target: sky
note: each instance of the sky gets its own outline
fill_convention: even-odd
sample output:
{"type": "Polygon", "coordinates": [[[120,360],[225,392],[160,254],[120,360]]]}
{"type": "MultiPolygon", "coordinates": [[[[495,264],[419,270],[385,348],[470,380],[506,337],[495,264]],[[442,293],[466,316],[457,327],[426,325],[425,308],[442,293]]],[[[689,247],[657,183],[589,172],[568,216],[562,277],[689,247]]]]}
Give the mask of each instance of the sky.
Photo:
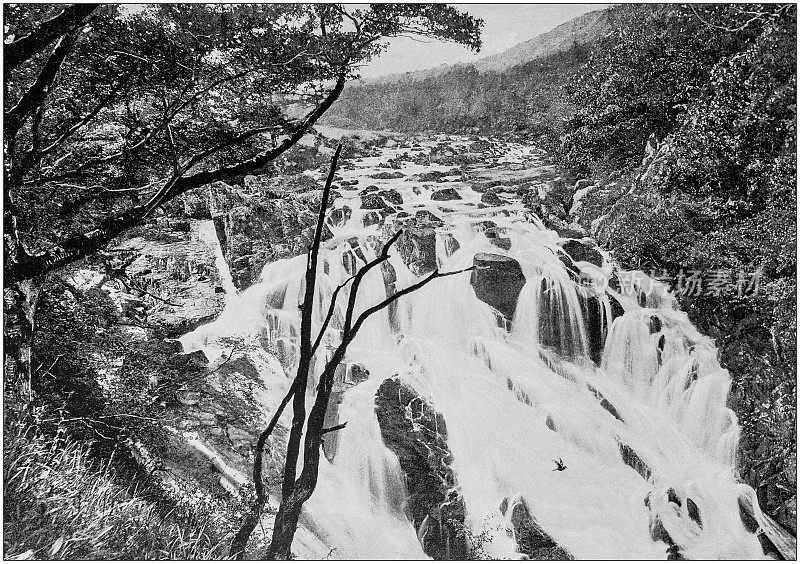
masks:
{"type": "Polygon", "coordinates": [[[462,46],[429,39],[413,39],[402,37],[392,39],[386,51],[361,69],[362,77],[367,79],[385,75],[433,68],[442,64],[467,63],[500,52],[552,29],[563,23],[590,11],[606,8],[610,4],[455,4],[458,8],[484,20],[482,51],[477,54],[462,46]]]}

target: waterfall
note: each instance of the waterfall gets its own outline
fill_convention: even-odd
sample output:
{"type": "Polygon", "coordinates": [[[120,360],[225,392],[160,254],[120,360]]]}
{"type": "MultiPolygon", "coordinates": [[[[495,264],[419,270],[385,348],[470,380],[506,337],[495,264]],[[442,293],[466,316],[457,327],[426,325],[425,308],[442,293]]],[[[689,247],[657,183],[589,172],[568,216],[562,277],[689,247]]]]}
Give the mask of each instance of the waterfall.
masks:
{"type": "Polygon", "coordinates": [[[230,300],[235,299],[237,293],[237,289],[235,285],[228,265],[224,257],[220,244],[215,225],[213,220],[201,220],[191,224],[194,230],[198,239],[206,244],[213,251],[215,259],[215,266],[219,274],[226,299],[226,305],[230,300]]]}
{"type": "MultiPolygon", "coordinates": [[[[653,282],[644,300],[584,282],[611,271],[607,256],[600,267],[577,262],[574,270],[565,267],[563,240],[512,198],[499,207],[480,206],[481,194],[454,183],[462,199],[441,202],[431,198],[432,188],[412,179],[365,180],[403,194],[395,212],[428,212],[443,220],[435,229],[435,265],[443,272],[471,267],[480,253],[515,261],[524,279],[510,319],[479,297],[470,272],[436,280],[370,319],[349,348],[344,364],[358,363],[370,372],[367,381],[352,381],[344,369],[335,385],[342,398],[337,420],[349,423],[338,435],[335,457],[321,459],[319,486],[305,507],[301,526],[337,558],[420,558],[425,556],[409,515],[408,486],[398,458],[383,441],[375,411],[375,394],[383,379],[398,376],[440,413],[447,425],[447,445],[471,543],[481,543],[484,555],[513,558],[520,549],[507,517],[522,506],[555,543],[574,557],[598,559],[658,559],[677,554],[687,558],[765,558],[758,537],[740,518],[739,501],[747,487],[736,482],[735,454],[740,432],[735,414],[725,405],[732,380],[719,364],[713,341],[697,332],[664,288],[653,282]],[[555,460],[567,468],[558,472],[555,460]]],[[[292,375],[296,361],[305,256],[266,264],[259,281],[230,302],[216,321],[180,338],[185,350],[210,349],[222,336],[249,335],[261,341],[292,375]]],[[[371,223],[356,191],[346,191],[334,204],[334,210],[347,205],[353,213],[340,225],[330,225],[333,236],[322,249],[315,302],[314,335],[321,326],[334,288],[379,253],[394,219],[371,223]]],[[[419,264],[411,268],[408,257],[394,248],[388,268],[376,268],[365,277],[357,303],[357,313],[418,279],[419,264]]],[[[364,180],[384,161],[400,156],[402,149],[382,149],[380,156],[361,159],[354,169],[340,171],[343,178],[364,180]]],[[[316,378],[339,339],[343,313],[339,308],[314,362],[316,378]]],[[[542,157],[535,149],[507,143],[502,163],[542,157]]],[[[407,176],[430,170],[428,166],[404,163],[407,176]]],[[[313,400],[313,382],[306,397],[309,406],[313,400]]]]}

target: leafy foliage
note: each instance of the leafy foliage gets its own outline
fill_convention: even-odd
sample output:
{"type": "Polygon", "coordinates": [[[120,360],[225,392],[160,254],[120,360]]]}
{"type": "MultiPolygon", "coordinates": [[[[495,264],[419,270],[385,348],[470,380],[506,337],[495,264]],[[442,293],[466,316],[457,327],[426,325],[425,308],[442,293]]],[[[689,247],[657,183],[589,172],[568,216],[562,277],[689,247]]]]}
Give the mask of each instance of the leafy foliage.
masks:
{"type": "Polygon", "coordinates": [[[256,172],[294,145],[329,107],[360,65],[384,49],[382,39],[405,32],[458,42],[479,50],[481,22],[447,5],[388,4],[348,10],[338,5],[275,4],[119,6],[33,7],[23,4],[6,6],[5,126],[6,168],[6,224],[15,226],[6,237],[6,278],[14,282],[60,266],[96,250],[182,192],[219,180],[228,180],[256,172]],[[33,36],[40,48],[27,56],[20,54],[33,36]],[[54,33],[52,21],[62,22],[54,33]]]}
{"type": "Polygon", "coordinates": [[[596,219],[596,236],[628,266],[720,272],[760,274],[759,293],[747,297],[709,292],[681,298],[681,305],[700,329],[716,338],[723,363],[735,379],[730,401],[743,425],[741,475],[756,488],[763,508],[773,511],[795,493],[796,359],[796,7],[774,5],[625,6],[626,23],[600,43],[570,89],[578,112],[568,123],[558,158],[574,172],[607,178],[611,169],[623,170],[616,187],[593,190],[582,203],[587,224],[596,219]],[[647,140],[650,154],[640,161],[647,140]]]}
{"type": "Polygon", "coordinates": [[[588,46],[577,45],[568,51],[532,61],[502,72],[479,72],[472,66],[458,66],[441,75],[419,81],[407,80],[390,84],[361,84],[348,87],[337,104],[325,118],[332,123],[353,127],[402,131],[437,131],[455,133],[472,131],[487,134],[520,133],[545,139],[551,142],[560,135],[561,122],[568,114],[570,108],[564,101],[562,87],[588,56],[588,46]]]}

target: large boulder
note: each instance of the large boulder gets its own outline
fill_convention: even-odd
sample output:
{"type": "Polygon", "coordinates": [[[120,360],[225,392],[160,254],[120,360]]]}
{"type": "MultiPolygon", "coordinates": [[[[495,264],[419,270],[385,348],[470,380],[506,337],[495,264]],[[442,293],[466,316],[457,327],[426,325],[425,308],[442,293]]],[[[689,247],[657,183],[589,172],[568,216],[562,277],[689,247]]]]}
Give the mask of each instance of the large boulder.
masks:
{"type": "Polygon", "coordinates": [[[392,204],[397,205],[403,205],[403,199],[400,193],[395,189],[390,189],[388,190],[379,191],[378,195],[382,197],[386,201],[392,204]]]}
{"type": "Polygon", "coordinates": [[[375,174],[370,175],[370,178],[377,179],[394,179],[401,178],[405,177],[405,174],[399,171],[389,172],[391,171],[382,171],[375,174]]]}
{"type": "MultiPolygon", "coordinates": [[[[321,195],[319,190],[300,193],[291,193],[281,198],[250,197],[240,205],[233,207],[222,216],[215,219],[218,235],[226,262],[230,265],[234,283],[239,290],[244,290],[256,281],[264,265],[279,259],[292,257],[305,252],[312,242],[321,195]]],[[[325,223],[323,240],[329,239],[333,235],[325,223]]]]}
{"type": "Polygon", "coordinates": [[[481,203],[489,207],[494,207],[503,205],[506,202],[498,196],[496,192],[492,191],[487,191],[482,195],[481,199],[481,203]]]}
{"type": "Polygon", "coordinates": [[[436,243],[436,228],[442,225],[441,220],[426,210],[418,210],[416,217],[403,218],[386,224],[384,235],[388,238],[401,228],[403,232],[396,244],[400,255],[404,263],[415,275],[419,276],[432,271],[437,268],[436,243]]]}
{"type": "Polygon", "coordinates": [[[600,252],[591,245],[585,242],[574,239],[569,239],[558,244],[564,249],[574,262],[584,261],[595,265],[601,267],[603,263],[603,258],[600,252]]]}
{"type": "Polygon", "coordinates": [[[457,490],[455,475],[451,467],[453,459],[448,449],[446,424],[441,414],[412,388],[398,378],[384,380],[378,389],[376,396],[376,412],[384,444],[397,455],[401,468],[406,475],[409,494],[407,510],[426,553],[434,559],[465,559],[468,554],[468,545],[464,527],[464,504],[457,490]]]}
{"type": "Polygon", "coordinates": [[[386,207],[386,205],[382,197],[378,194],[370,193],[371,194],[361,195],[361,205],[362,209],[369,209],[373,210],[378,209],[382,209],[386,207]]]}
{"type": "Polygon", "coordinates": [[[453,188],[447,188],[433,192],[431,196],[431,200],[438,201],[445,201],[462,199],[458,192],[453,188]]]}
{"type": "Polygon", "coordinates": [[[573,556],[560,546],[556,542],[537,522],[533,516],[527,503],[522,496],[518,495],[511,499],[505,497],[500,507],[501,511],[509,520],[517,545],[517,551],[534,560],[574,560],[573,556]]]}
{"type": "Polygon", "coordinates": [[[511,257],[492,253],[477,253],[474,258],[475,270],[472,271],[470,282],[474,289],[477,297],[505,316],[507,320],[512,320],[519,296],[526,280],[519,263],[511,257]]]}

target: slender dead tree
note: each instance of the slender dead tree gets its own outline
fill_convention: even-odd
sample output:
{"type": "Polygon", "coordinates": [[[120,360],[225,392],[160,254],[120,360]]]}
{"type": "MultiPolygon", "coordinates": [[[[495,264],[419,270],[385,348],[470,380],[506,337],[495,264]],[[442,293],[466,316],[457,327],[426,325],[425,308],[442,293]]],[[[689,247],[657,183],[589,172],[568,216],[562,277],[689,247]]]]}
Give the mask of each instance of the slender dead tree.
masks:
{"type": "Polygon", "coordinates": [[[309,251],[305,276],[304,298],[301,306],[300,352],[297,373],[289,390],[276,410],[269,424],[259,436],[253,469],[253,479],[256,491],[256,500],[231,545],[231,557],[244,559],[246,544],[260,517],[267,500],[262,475],[263,451],[286,406],[292,401],[293,416],[287,448],[281,493],[282,498],[275,521],[271,542],[266,555],[268,559],[290,559],[291,547],[303,505],[312,495],[317,485],[320,454],[324,435],[344,428],[346,423],[329,428],[324,428],[324,420],[333,387],[336,369],[343,359],[348,348],[367,319],[404,296],[421,288],[435,279],[471,271],[474,267],[443,273],[435,270],[427,276],[356,315],[355,308],[360,285],[366,275],[389,258],[389,250],[402,234],[402,229],[395,233],[384,245],[380,254],[335,288],[324,320],[316,338],[312,341],[313,308],[319,253],[327,206],[332,183],[341,149],[341,144],[335,152],[322,196],[313,242],[309,251]],[[341,340],[321,372],[312,409],[306,414],[305,394],[313,365],[312,360],[334,315],[340,291],[351,285],[345,311],[341,340]],[[303,450],[303,465],[299,469],[299,459],[301,446],[303,450]]]}

